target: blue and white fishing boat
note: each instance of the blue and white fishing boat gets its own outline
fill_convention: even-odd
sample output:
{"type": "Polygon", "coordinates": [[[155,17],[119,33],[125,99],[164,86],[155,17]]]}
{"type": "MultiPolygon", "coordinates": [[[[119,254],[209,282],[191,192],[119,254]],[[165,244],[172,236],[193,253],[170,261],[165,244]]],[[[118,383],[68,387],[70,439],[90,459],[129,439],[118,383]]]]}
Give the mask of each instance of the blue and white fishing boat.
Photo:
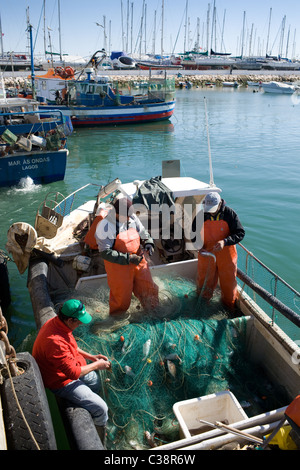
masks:
{"type": "Polygon", "coordinates": [[[30,177],[35,184],[49,183],[64,179],[68,151],[66,147],[66,137],[72,133],[73,129],[70,118],[63,116],[62,111],[56,110],[47,113],[39,110],[39,104],[37,100],[22,98],[6,98],[5,91],[3,86],[3,96],[0,100],[0,187],[7,187],[18,185],[23,178],[30,177]]]}
{"type": "Polygon", "coordinates": [[[118,84],[114,84],[108,77],[95,74],[94,68],[85,68],[86,78],[73,80],[62,80],[46,79],[41,76],[35,78],[35,83],[37,98],[41,103],[40,109],[49,110],[58,109],[62,111],[63,115],[71,118],[73,126],[81,127],[87,126],[110,125],[158,121],[168,119],[172,116],[175,106],[175,77],[149,77],[146,88],[139,92],[125,94],[124,90],[120,90],[118,84]]]}
{"type": "Polygon", "coordinates": [[[39,102],[35,100],[24,98],[17,97],[13,98],[6,98],[0,99],[0,136],[7,130],[17,135],[24,134],[34,134],[42,132],[46,133],[54,129],[60,125],[64,126],[67,133],[72,133],[72,126],[70,118],[65,117],[60,110],[53,110],[50,117],[48,112],[39,109],[39,102]]]}

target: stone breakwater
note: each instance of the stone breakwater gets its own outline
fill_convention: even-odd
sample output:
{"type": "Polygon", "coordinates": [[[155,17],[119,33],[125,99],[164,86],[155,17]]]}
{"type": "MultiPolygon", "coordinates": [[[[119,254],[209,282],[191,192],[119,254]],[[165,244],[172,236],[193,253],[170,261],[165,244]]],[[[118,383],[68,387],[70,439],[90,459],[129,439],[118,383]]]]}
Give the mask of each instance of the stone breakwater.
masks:
{"type": "MultiPolygon", "coordinates": [[[[195,87],[203,87],[208,84],[212,84],[221,87],[223,82],[238,82],[239,85],[246,86],[248,81],[257,82],[267,82],[271,81],[286,82],[294,82],[299,81],[300,75],[294,74],[262,74],[241,74],[235,73],[231,75],[229,73],[211,74],[183,74],[180,72],[175,75],[175,84],[178,88],[183,82],[188,81],[195,87]]],[[[109,71],[105,71],[105,75],[109,77],[113,82],[118,82],[119,86],[128,86],[132,82],[138,83],[147,81],[148,75],[126,74],[110,74],[109,71]]],[[[31,89],[31,81],[29,77],[23,77],[5,77],[4,82],[5,88],[31,89]]],[[[152,76],[156,76],[157,73],[152,72],[152,76]]],[[[173,74],[168,75],[170,78],[173,74]]],[[[162,77],[162,73],[158,76],[162,77]]]]}

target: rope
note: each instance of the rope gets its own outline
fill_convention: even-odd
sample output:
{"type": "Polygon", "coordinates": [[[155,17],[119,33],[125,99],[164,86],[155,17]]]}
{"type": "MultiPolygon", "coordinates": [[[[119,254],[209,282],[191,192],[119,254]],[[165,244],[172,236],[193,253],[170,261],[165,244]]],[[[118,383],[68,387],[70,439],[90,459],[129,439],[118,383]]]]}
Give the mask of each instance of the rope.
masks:
{"type": "Polygon", "coordinates": [[[9,378],[11,385],[13,394],[16,401],[17,406],[20,412],[25,424],[34,443],[37,449],[37,450],[41,450],[31,430],[27,420],[24,414],[18,399],[15,389],[10,370],[9,365],[3,353],[2,348],[0,348],[1,352],[2,360],[5,363],[7,372],[8,372],[9,378]]]}
{"type": "MultiPolygon", "coordinates": [[[[16,401],[17,406],[20,412],[24,422],[35,445],[37,450],[41,450],[31,430],[28,422],[21,407],[14,385],[10,368],[13,365],[7,359],[1,347],[0,348],[3,365],[3,368],[6,368],[8,374],[12,389],[13,394],[16,401]]],[[[0,340],[4,339],[5,348],[6,346],[6,352],[10,351],[9,352],[8,356],[16,358],[15,349],[10,345],[6,334],[7,330],[7,323],[2,313],[1,306],[0,309],[0,324],[3,329],[0,333],[0,340]]],[[[16,375],[20,375],[16,365],[16,375]]]]}

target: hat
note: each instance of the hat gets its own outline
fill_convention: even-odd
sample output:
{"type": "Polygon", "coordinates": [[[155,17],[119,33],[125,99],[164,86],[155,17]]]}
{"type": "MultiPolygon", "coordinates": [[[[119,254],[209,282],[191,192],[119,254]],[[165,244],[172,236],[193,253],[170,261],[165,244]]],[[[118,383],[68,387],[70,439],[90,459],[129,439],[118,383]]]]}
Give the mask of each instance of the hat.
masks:
{"type": "Polygon", "coordinates": [[[70,299],[64,303],[61,309],[61,313],[68,317],[75,318],[79,320],[81,322],[85,324],[89,324],[92,319],[91,314],[87,313],[85,307],[82,302],[76,299],[70,299]]]}
{"type": "Polygon", "coordinates": [[[215,212],[218,208],[219,205],[221,201],[221,197],[220,197],[219,193],[215,192],[211,192],[207,194],[204,201],[204,212],[215,212]]]}
{"type": "Polygon", "coordinates": [[[132,205],[132,201],[126,197],[120,197],[122,198],[118,198],[113,204],[114,209],[115,207],[116,214],[127,215],[129,212],[130,208],[132,205]]]}

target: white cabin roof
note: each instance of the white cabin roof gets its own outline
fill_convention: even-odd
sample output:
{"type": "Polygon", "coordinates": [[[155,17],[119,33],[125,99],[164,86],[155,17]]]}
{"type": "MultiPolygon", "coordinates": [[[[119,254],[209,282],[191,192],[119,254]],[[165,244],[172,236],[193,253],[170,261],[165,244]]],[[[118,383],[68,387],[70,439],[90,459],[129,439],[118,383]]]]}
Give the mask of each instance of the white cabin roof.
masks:
{"type": "MultiPolygon", "coordinates": [[[[161,180],[164,185],[173,193],[173,198],[192,196],[206,195],[207,193],[212,191],[221,192],[221,189],[215,186],[211,186],[208,184],[194,178],[190,177],[172,177],[170,178],[162,178],[161,180]]],[[[137,188],[142,185],[145,181],[136,181],[134,182],[120,185],[120,191],[125,195],[133,198],[136,192],[137,188]]]]}

